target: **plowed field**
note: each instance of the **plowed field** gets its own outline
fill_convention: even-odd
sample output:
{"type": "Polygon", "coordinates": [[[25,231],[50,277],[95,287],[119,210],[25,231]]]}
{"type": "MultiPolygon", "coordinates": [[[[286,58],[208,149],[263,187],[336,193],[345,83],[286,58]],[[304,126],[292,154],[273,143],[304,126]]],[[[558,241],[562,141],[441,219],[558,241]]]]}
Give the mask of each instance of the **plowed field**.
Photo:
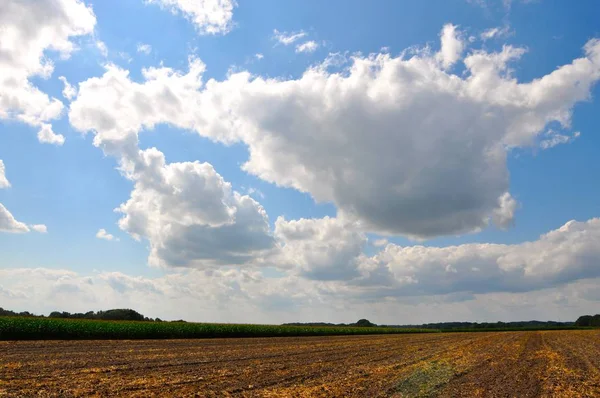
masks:
{"type": "Polygon", "coordinates": [[[447,333],[432,334],[246,339],[106,341],[52,341],[0,342],[0,396],[20,397],[75,396],[107,396],[148,397],[152,396],[251,397],[600,397],[600,331],[545,331],[539,332],[447,333]]]}

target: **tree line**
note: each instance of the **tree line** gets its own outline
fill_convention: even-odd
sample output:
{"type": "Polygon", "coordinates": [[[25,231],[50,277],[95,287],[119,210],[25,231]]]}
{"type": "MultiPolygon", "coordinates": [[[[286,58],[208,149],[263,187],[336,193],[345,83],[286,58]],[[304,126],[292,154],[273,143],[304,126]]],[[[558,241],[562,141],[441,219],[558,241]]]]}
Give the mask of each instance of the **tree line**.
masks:
{"type": "Polygon", "coordinates": [[[584,315],[579,317],[575,323],[576,326],[587,327],[596,327],[600,326],[600,314],[597,314],[593,316],[591,315],[584,315]]]}
{"type": "MultiPolygon", "coordinates": [[[[298,322],[282,324],[284,326],[310,326],[321,327],[325,326],[350,327],[391,327],[396,328],[452,330],[510,329],[515,328],[529,328],[534,329],[572,327],[600,327],[600,314],[581,316],[574,322],[538,321],[496,322],[453,322],[431,323],[415,325],[378,325],[366,319],[361,319],[354,323],[340,323],[314,322],[302,323],[298,322]]],[[[85,313],[74,313],[54,311],[47,316],[49,318],[129,321],[162,322],[160,318],[149,318],[132,309],[111,309],[103,311],[89,311],[85,313]]],[[[19,312],[4,309],[0,307],[0,316],[23,317],[38,317],[43,318],[46,316],[33,314],[27,311],[19,312]]],[[[186,322],[181,319],[173,322],[186,322]]]]}
{"type": "MultiPolygon", "coordinates": [[[[346,324],[342,323],[338,324],[322,322],[294,323],[287,323],[283,325],[304,326],[332,326],[355,326],[400,328],[413,329],[428,329],[446,331],[461,331],[496,330],[533,329],[547,329],[570,328],[577,326],[600,326],[600,323],[593,324],[584,322],[580,325],[575,322],[537,321],[493,322],[447,322],[420,324],[386,325],[379,325],[372,323],[365,319],[363,319],[355,323],[346,324]]],[[[587,319],[585,315],[583,318],[587,319]]]]}
{"type": "MultiPolygon", "coordinates": [[[[104,311],[89,311],[85,313],[74,313],[55,311],[51,312],[47,318],[76,319],[107,320],[136,321],[159,322],[163,321],[159,318],[153,319],[145,316],[134,310],[130,309],[112,309],[104,311]]],[[[0,316],[25,317],[46,317],[43,315],[36,315],[27,311],[21,312],[16,312],[4,309],[0,307],[0,316]]]]}

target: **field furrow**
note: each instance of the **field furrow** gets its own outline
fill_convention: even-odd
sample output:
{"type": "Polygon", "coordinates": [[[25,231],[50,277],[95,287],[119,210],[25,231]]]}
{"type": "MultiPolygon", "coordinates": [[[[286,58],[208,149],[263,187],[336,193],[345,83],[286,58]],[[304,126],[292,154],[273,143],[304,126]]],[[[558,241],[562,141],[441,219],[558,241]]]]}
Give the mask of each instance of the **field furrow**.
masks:
{"type": "Polygon", "coordinates": [[[50,341],[0,342],[0,396],[12,397],[151,396],[252,397],[582,397],[600,396],[600,333],[596,331],[548,331],[544,332],[500,332],[311,337],[184,340],[50,341]]]}

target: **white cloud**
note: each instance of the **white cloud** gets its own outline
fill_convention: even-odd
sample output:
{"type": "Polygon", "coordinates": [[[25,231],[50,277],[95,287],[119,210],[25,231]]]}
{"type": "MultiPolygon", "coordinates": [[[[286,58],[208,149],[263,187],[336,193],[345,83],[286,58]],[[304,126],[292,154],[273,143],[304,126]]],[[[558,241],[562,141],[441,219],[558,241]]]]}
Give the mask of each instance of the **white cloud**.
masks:
{"type": "Polygon", "coordinates": [[[6,172],[5,167],[3,160],[0,159],[0,189],[12,187],[6,176],[6,172]]]}
{"type": "Polygon", "coordinates": [[[107,57],[108,55],[108,50],[106,45],[103,41],[99,40],[98,39],[95,43],[97,48],[100,52],[103,57],[107,57]]]}
{"type": "Polygon", "coordinates": [[[146,237],[151,245],[149,264],[159,266],[205,267],[219,265],[232,265],[252,263],[265,252],[273,247],[273,240],[269,233],[268,216],[260,204],[248,196],[243,196],[232,190],[230,185],[208,163],[188,162],[167,164],[162,153],[154,148],[140,152],[131,178],[136,182],[130,199],[118,208],[124,216],[119,222],[120,228],[135,237],[146,237]]]}
{"type": "Polygon", "coordinates": [[[79,0],[66,0],[57,2],[52,0],[29,1],[5,0],[0,3],[0,26],[2,26],[2,40],[0,44],[0,119],[15,119],[36,127],[41,127],[61,115],[63,105],[60,100],[48,96],[32,84],[29,79],[34,76],[49,77],[54,69],[53,63],[48,56],[48,52],[58,52],[63,59],[68,57],[75,47],[70,38],[92,33],[96,20],[92,10],[79,0]]]}
{"type": "Polygon", "coordinates": [[[512,6],[515,2],[519,2],[523,4],[529,4],[538,2],[538,0],[503,0],[502,4],[503,3],[505,10],[510,11],[510,10],[512,6]]]}
{"type": "Polygon", "coordinates": [[[296,52],[299,53],[311,53],[315,51],[319,46],[317,42],[313,41],[308,41],[303,43],[296,46],[296,52]]]}
{"type": "MultiPolygon", "coordinates": [[[[96,131],[95,143],[108,154],[137,158],[137,132],[164,123],[194,131],[210,139],[226,143],[243,142],[248,146],[250,157],[242,169],[264,180],[310,193],[317,202],[333,202],[344,217],[358,220],[365,231],[421,238],[478,231],[494,219],[503,227],[510,225],[516,205],[509,192],[509,176],[506,164],[507,147],[532,147],[552,122],[568,128],[574,104],[589,99],[591,88],[600,77],[600,40],[591,40],[584,46],[585,56],[531,82],[519,82],[511,76],[508,66],[525,53],[522,49],[505,46],[498,52],[475,50],[464,59],[466,71],[459,76],[448,72],[445,67],[458,52],[442,50],[443,58],[424,50],[415,52],[411,57],[376,54],[365,57],[355,56],[346,70],[331,74],[325,65],[310,68],[298,80],[256,78],[247,72],[231,73],[226,80],[201,82],[204,66],[198,59],[191,58],[189,72],[184,74],[165,67],[143,69],[144,83],[135,83],[128,78],[128,71],[109,65],[104,76],[85,81],[86,95],[81,95],[71,104],[70,121],[79,131],[96,131]]],[[[457,35],[446,28],[441,37],[457,35]]]]}
{"type": "Polygon", "coordinates": [[[137,51],[138,53],[142,53],[147,55],[151,53],[152,49],[151,45],[141,43],[137,45],[137,51]]]}
{"type": "Polygon", "coordinates": [[[33,224],[29,227],[34,231],[40,233],[44,233],[44,234],[48,232],[47,230],[47,226],[43,224],[33,224]]]}
{"type": "Polygon", "coordinates": [[[373,244],[376,247],[381,247],[385,246],[389,243],[387,239],[378,239],[374,241],[373,244]]]}
{"type": "Polygon", "coordinates": [[[114,241],[112,240],[118,241],[119,239],[114,237],[113,235],[109,233],[104,229],[99,229],[97,233],[96,234],[96,238],[110,241],[114,241]]]}
{"type": "Polygon", "coordinates": [[[65,139],[64,135],[54,133],[50,124],[42,123],[39,131],[37,135],[39,142],[44,143],[60,146],[64,145],[65,139]]]}
{"type": "Polygon", "coordinates": [[[505,13],[510,13],[513,3],[518,2],[525,4],[534,3],[539,0],[504,0],[500,1],[494,0],[466,0],[468,3],[479,6],[486,10],[490,10],[490,8],[494,9],[499,8],[496,6],[501,6],[502,11],[507,12],[505,13]]]}
{"type": "Polygon", "coordinates": [[[256,55],[255,53],[255,58],[259,60],[262,60],[264,57],[265,56],[261,53],[257,53],[256,55]]]}
{"type": "Polygon", "coordinates": [[[548,130],[539,144],[542,149],[548,149],[561,144],[565,144],[573,141],[580,136],[580,132],[575,132],[571,135],[560,134],[552,129],[548,130]]]}
{"type": "Polygon", "coordinates": [[[498,206],[494,210],[492,218],[494,222],[498,227],[506,229],[513,224],[514,220],[514,216],[518,206],[518,202],[508,192],[499,197],[498,202],[498,206]]]}
{"type": "Polygon", "coordinates": [[[197,0],[193,1],[187,0],[145,0],[149,3],[154,3],[168,9],[174,14],[181,13],[187,19],[194,24],[197,30],[201,34],[224,34],[230,31],[233,26],[232,18],[233,16],[233,10],[237,5],[236,0],[197,0]]]}
{"type": "Polygon", "coordinates": [[[465,46],[462,35],[457,29],[457,25],[445,24],[440,35],[441,47],[440,52],[435,55],[445,69],[449,68],[459,60],[464,50],[465,46]]]}
{"type": "Polygon", "coordinates": [[[491,39],[504,38],[510,35],[511,34],[510,25],[506,25],[502,27],[496,27],[488,29],[481,33],[480,36],[481,40],[486,41],[491,39]]]}
{"type": "Polygon", "coordinates": [[[368,319],[377,323],[398,324],[464,320],[476,321],[505,321],[523,319],[575,320],[580,314],[595,313],[598,303],[597,287],[600,279],[590,279],[548,289],[530,292],[517,292],[433,295],[370,300],[342,290],[327,290],[327,285],[339,285],[340,282],[317,282],[294,277],[268,278],[253,270],[213,270],[209,271],[187,270],[155,278],[133,276],[118,272],[103,272],[86,275],[64,270],[9,268],[0,268],[1,295],[4,308],[47,314],[55,310],[86,312],[92,308],[103,309],[121,307],[134,308],[147,316],[165,319],[185,319],[189,321],[272,323],[305,321],[355,322],[358,314],[368,314],[368,319]]]}
{"type": "Polygon", "coordinates": [[[137,157],[137,133],[143,129],[151,129],[158,123],[171,123],[182,128],[192,128],[197,119],[196,112],[193,108],[197,95],[197,91],[202,85],[200,78],[205,69],[204,64],[196,59],[190,59],[190,73],[183,74],[166,67],[143,69],[143,75],[145,80],[142,84],[131,81],[129,72],[111,64],[107,65],[105,74],[101,77],[91,78],[79,84],[79,95],[70,105],[69,117],[71,124],[80,131],[95,131],[94,144],[102,148],[106,153],[119,159],[124,156],[131,158],[137,157]]]}
{"type": "Polygon", "coordinates": [[[69,83],[65,76],[61,76],[60,75],[59,80],[63,82],[64,86],[62,93],[64,97],[68,100],[71,100],[77,93],[77,89],[69,83]]]}
{"type": "Polygon", "coordinates": [[[135,237],[148,239],[151,247],[149,263],[154,265],[206,267],[216,265],[255,263],[275,245],[270,233],[267,214],[260,204],[248,196],[243,196],[231,189],[231,184],[225,181],[210,164],[195,162],[166,163],[163,153],[154,148],[139,151],[137,133],[143,129],[152,128],[155,124],[167,122],[188,127],[195,123],[195,111],[187,112],[188,106],[194,106],[196,91],[200,84],[199,77],[205,66],[197,60],[191,60],[190,73],[183,75],[166,68],[143,70],[146,82],[141,84],[130,81],[127,72],[114,66],[108,66],[104,77],[90,79],[81,83],[78,96],[72,103],[69,116],[72,125],[80,131],[91,131],[95,133],[94,144],[119,161],[121,170],[135,185],[129,200],[117,209],[124,215],[119,222],[120,228],[135,237]]]}
{"type": "MultiPolygon", "coordinates": [[[[29,232],[30,228],[25,223],[16,220],[14,217],[2,203],[0,203],[0,232],[21,233],[29,232]]],[[[5,172],[5,166],[3,160],[0,160],[0,189],[12,187],[10,183],[6,177],[5,172]]],[[[31,229],[37,232],[46,233],[46,225],[30,225],[31,229]]]]}
{"type": "Polygon", "coordinates": [[[24,233],[30,231],[26,224],[21,222],[17,221],[14,217],[2,203],[0,203],[0,232],[17,233],[24,233]]]}
{"type": "Polygon", "coordinates": [[[282,216],[275,221],[275,236],[281,243],[281,253],[274,261],[282,267],[289,266],[295,267],[301,276],[309,279],[324,280],[348,280],[358,276],[358,260],[367,241],[366,236],[357,230],[356,226],[337,218],[326,217],[322,219],[305,219],[286,221],[282,216]]]}
{"type": "Polygon", "coordinates": [[[258,189],[250,187],[246,191],[248,195],[252,196],[256,196],[260,198],[260,199],[264,199],[265,197],[264,193],[258,189]]]}
{"type": "Polygon", "coordinates": [[[134,59],[126,52],[121,51],[119,52],[118,53],[119,57],[124,60],[128,63],[132,63],[130,62],[134,59]]]}
{"type": "MultiPolygon", "coordinates": [[[[241,73],[220,84],[212,80],[198,100],[198,109],[209,109],[205,129],[196,128],[200,134],[228,141],[232,131],[239,131],[239,140],[249,145],[250,157],[243,169],[265,180],[311,193],[318,202],[333,202],[344,214],[361,219],[366,230],[424,238],[439,235],[463,233],[480,229],[501,209],[508,210],[504,215],[511,215],[513,206],[502,208],[509,186],[505,146],[529,146],[552,120],[568,126],[573,104],[589,97],[590,88],[600,76],[600,45],[593,41],[586,45],[586,56],[560,68],[548,75],[528,83],[519,83],[505,73],[508,61],[520,55],[523,51],[506,46],[499,54],[477,51],[465,59],[468,73],[464,78],[444,72],[425,54],[406,59],[380,55],[356,59],[348,72],[331,74],[319,69],[308,70],[300,79],[289,81],[256,79],[245,81],[250,75],[241,73]],[[222,105],[221,117],[212,116],[217,97],[222,105]]],[[[507,219],[495,217],[503,226],[511,223],[507,219]]]]}
{"type": "MultiPolygon", "coordinates": [[[[29,232],[29,228],[24,223],[17,221],[14,217],[2,203],[0,203],[0,232],[19,233],[29,232]]],[[[6,177],[5,172],[5,167],[4,162],[0,159],[0,189],[9,188],[11,185],[6,177]]]]}
{"type": "Polygon", "coordinates": [[[543,235],[535,241],[512,245],[490,244],[466,244],[448,247],[400,246],[388,244],[383,251],[363,262],[360,267],[364,278],[356,284],[365,286],[372,285],[367,291],[380,297],[391,295],[413,295],[446,294],[464,292],[474,293],[507,292],[524,292],[559,286],[579,280],[600,277],[600,269],[597,265],[600,260],[600,249],[596,243],[600,237],[600,219],[595,218],[584,222],[570,221],[560,228],[543,235]],[[388,281],[388,287],[381,286],[381,280],[388,281]]]}
{"type": "Polygon", "coordinates": [[[281,32],[276,29],[274,29],[273,37],[277,42],[286,46],[290,45],[307,35],[307,33],[303,31],[293,32],[281,32]]]}

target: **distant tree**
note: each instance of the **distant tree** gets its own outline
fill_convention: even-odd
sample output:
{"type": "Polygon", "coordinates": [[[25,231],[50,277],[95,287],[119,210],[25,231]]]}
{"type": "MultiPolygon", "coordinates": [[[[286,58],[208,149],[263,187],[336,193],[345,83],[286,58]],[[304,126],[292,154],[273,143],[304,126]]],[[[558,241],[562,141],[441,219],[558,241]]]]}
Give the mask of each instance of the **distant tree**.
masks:
{"type": "Polygon", "coordinates": [[[97,311],[95,318],[105,320],[121,320],[140,321],[144,321],[144,316],[136,311],[129,309],[113,309],[105,311],[97,311]]]}
{"type": "Polygon", "coordinates": [[[576,326],[587,327],[592,326],[592,322],[593,318],[591,315],[583,315],[585,316],[581,316],[576,320],[575,324],[576,326]]]}
{"type": "Polygon", "coordinates": [[[366,319],[360,319],[360,320],[356,322],[355,326],[362,327],[373,327],[378,325],[372,323],[366,319]]]}
{"type": "Polygon", "coordinates": [[[18,316],[18,314],[12,311],[8,310],[6,310],[0,307],[0,316],[18,316]]]}
{"type": "MultiPolygon", "coordinates": [[[[78,319],[116,320],[141,321],[153,321],[152,319],[145,316],[132,309],[110,309],[110,310],[94,312],[95,311],[89,311],[85,313],[71,313],[64,311],[54,311],[49,314],[48,318],[78,319]]],[[[26,311],[18,313],[13,311],[7,310],[0,308],[0,316],[38,317],[43,317],[43,315],[39,316],[26,311]]]]}

